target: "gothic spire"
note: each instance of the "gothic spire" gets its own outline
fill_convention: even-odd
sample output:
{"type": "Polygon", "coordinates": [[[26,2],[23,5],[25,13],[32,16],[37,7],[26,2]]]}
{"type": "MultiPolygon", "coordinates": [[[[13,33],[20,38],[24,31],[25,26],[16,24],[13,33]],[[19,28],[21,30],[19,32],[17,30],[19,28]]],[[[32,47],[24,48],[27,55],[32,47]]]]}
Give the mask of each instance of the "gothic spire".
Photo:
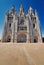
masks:
{"type": "Polygon", "coordinates": [[[33,11],[33,9],[30,5],[30,9],[28,10],[33,11]]]}
{"type": "Polygon", "coordinates": [[[15,11],[15,6],[13,5],[11,9],[11,12],[14,13],[15,11]]]}
{"type": "Polygon", "coordinates": [[[31,14],[33,11],[32,7],[30,5],[29,11],[27,11],[31,14]]]}
{"type": "Polygon", "coordinates": [[[24,9],[21,3],[20,10],[20,16],[22,16],[23,18],[24,14],[24,9]]]}
{"type": "Polygon", "coordinates": [[[34,16],[33,7],[32,9],[31,5],[28,12],[29,14],[34,16]]]}
{"type": "Polygon", "coordinates": [[[22,4],[21,3],[20,10],[21,13],[24,12],[24,9],[22,4]]]}

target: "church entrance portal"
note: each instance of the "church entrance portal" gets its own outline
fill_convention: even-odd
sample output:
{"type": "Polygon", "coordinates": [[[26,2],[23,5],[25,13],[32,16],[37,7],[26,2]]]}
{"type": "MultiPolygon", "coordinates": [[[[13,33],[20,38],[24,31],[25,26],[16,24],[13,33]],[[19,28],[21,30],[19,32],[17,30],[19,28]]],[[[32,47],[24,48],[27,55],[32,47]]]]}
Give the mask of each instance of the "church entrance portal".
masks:
{"type": "Polygon", "coordinates": [[[17,37],[17,43],[26,43],[26,35],[24,34],[19,34],[17,37]]]}

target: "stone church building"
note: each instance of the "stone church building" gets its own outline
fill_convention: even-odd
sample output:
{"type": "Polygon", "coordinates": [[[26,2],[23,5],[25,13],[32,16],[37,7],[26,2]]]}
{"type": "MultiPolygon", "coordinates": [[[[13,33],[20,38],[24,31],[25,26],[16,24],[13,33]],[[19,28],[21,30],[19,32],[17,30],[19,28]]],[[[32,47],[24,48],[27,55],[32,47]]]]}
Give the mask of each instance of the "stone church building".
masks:
{"type": "Polygon", "coordinates": [[[5,20],[4,30],[3,31],[2,42],[8,42],[21,43],[41,43],[42,41],[42,37],[41,32],[40,23],[37,11],[34,12],[32,8],[33,7],[30,7],[27,14],[25,15],[23,6],[21,4],[20,9],[20,11],[17,15],[15,8],[13,7],[12,6],[11,11],[9,11],[6,13],[5,20]]]}

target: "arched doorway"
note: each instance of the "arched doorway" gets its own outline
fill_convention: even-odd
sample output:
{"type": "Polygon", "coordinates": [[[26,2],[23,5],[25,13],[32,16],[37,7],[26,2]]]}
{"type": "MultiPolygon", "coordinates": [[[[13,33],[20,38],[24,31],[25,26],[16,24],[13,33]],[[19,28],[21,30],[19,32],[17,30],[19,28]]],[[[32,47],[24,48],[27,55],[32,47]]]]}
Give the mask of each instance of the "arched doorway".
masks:
{"type": "Polygon", "coordinates": [[[21,35],[20,33],[17,37],[17,43],[26,43],[26,38],[27,40],[26,34],[21,33],[21,35]]]}
{"type": "Polygon", "coordinates": [[[9,36],[11,35],[7,36],[7,42],[11,42],[11,36],[9,36]]]}

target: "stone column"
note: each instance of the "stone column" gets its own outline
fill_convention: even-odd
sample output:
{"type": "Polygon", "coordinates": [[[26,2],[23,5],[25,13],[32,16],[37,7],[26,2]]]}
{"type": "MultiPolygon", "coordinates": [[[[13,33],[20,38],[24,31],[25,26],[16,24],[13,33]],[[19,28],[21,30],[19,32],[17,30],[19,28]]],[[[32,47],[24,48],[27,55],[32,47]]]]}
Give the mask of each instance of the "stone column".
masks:
{"type": "Polygon", "coordinates": [[[26,22],[27,26],[27,43],[31,42],[29,40],[29,22],[27,18],[26,22]]]}
{"type": "Polygon", "coordinates": [[[42,39],[41,30],[39,20],[35,21],[37,22],[37,26],[38,36],[38,43],[42,43],[42,39]]]}
{"type": "Polygon", "coordinates": [[[18,20],[15,20],[15,42],[17,42],[17,24],[18,20]]]}
{"type": "Polygon", "coordinates": [[[14,27],[15,19],[15,15],[13,13],[13,20],[11,28],[12,30],[11,42],[14,42],[14,27]]]}
{"type": "Polygon", "coordinates": [[[11,42],[13,42],[14,30],[14,21],[12,24],[11,30],[12,28],[12,31],[11,42]]]}
{"type": "Polygon", "coordinates": [[[30,40],[32,44],[33,42],[33,21],[31,20],[31,16],[29,16],[30,24],[30,40]]]}
{"type": "Polygon", "coordinates": [[[40,21],[39,20],[37,11],[35,11],[36,21],[36,25],[38,33],[38,43],[42,43],[42,35],[40,25],[40,21]]]}

